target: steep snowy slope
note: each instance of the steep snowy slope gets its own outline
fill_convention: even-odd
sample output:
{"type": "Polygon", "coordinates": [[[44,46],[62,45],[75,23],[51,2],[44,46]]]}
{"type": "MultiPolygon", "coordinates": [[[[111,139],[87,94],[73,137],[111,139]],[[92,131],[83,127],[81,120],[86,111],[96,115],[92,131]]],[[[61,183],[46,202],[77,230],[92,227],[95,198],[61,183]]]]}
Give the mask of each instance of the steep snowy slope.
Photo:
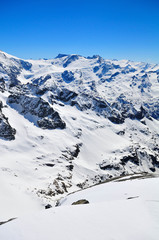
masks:
{"type": "Polygon", "coordinates": [[[59,54],[55,59],[23,60],[0,51],[0,178],[3,185],[0,189],[0,221],[19,216],[27,212],[44,208],[47,203],[54,205],[56,201],[66,194],[118,176],[142,172],[159,173],[159,65],[132,62],[126,60],[120,61],[104,60],[100,56],[84,57],[77,55],[67,55],[59,54]],[[25,207],[21,203],[25,201],[25,207]]]}

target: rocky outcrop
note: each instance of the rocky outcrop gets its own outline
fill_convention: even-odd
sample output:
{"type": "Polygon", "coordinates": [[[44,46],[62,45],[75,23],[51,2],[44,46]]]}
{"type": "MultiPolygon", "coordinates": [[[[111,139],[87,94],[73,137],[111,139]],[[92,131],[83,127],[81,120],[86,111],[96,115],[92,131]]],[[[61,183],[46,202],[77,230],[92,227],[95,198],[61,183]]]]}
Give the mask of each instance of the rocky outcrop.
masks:
{"type": "Polygon", "coordinates": [[[75,81],[74,74],[72,71],[67,71],[67,70],[63,72],[62,75],[63,80],[67,83],[69,83],[73,81],[74,79],[75,81]]]}
{"type": "Polygon", "coordinates": [[[77,93],[66,88],[60,89],[62,88],[57,88],[59,89],[54,89],[52,92],[52,96],[51,94],[50,99],[51,103],[54,103],[54,101],[59,100],[62,102],[66,103],[66,102],[71,104],[72,100],[76,98],[78,95],[77,93]]]}
{"type": "Polygon", "coordinates": [[[4,93],[3,92],[5,91],[5,82],[3,78],[0,78],[0,92],[4,93]]]}
{"type": "Polygon", "coordinates": [[[38,84],[38,86],[44,84],[47,80],[51,78],[51,77],[48,73],[47,75],[36,79],[33,79],[33,84],[38,84]]]}
{"type": "Polygon", "coordinates": [[[61,129],[65,128],[66,124],[62,120],[59,115],[58,112],[54,111],[54,109],[50,106],[48,102],[44,101],[42,98],[38,97],[33,97],[20,94],[11,94],[8,98],[8,104],[12,107],[14,108],[26,118],[32,122],[37,126],[43,129],[50,129],[61,128],[61,129]]]}
{"type": "Polygon", "coordinates": [[[140,147],[141,148],[135,149],[130,149],[128,154],[126,156],[125,153],[122,157],[115,161],[105,160],[100,164],[99,163],[99,168],[102,170],[109,171],[113,171],[117,172],[124,173],[124,174],[129,171],[132,167],[133,165],[133,173],[135,172],[137,173],[139,168],[143,168],[141,169],[146,172],[150,170],[151,172],[155,172],[159,167],[159,162],[158,153],[157,155],[155,150],[153,153],[149,153],[150,150],[145,150],[140,147]]]}
{"type": "Polygon", "coordinates": [[[72,203],[72,205],[86,204],[89,204],[89,201],[85,199],[80,199],[82,200],[79,200],[75,202],[72,203]]]}
{"type": "Polygon", "coordinates": [[[144,107],[148,113],[150,117],[154,117],[152,118],[159,120],[159,102],[158,98],[155,102],[155,100],[153,101],[151,100],[150,102],[144,103],[144,107]]]}
{"type": "Polygon", "coordinates": [[[0,138],[7,140],[14,140],[15,138],[16,130],[13,128],[11,126],[8,121],[8,119],[2,112],[2,103],[0,100],[0,138]]]}

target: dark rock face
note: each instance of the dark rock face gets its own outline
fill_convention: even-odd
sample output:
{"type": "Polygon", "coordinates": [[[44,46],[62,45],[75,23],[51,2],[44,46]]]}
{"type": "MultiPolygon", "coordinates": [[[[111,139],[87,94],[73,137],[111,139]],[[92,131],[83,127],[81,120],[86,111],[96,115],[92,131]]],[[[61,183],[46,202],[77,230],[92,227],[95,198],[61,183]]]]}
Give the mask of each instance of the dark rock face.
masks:
{"type": "Polygon", "coordinates": [[[108,117],[108,118],[111,122],[116,124],[120,124],[124,123],[124,119],[125,120],[122,116],[121,118],[121,115],[116,115],[112,116],[108,117]]]}
{"type": "Polygon", "coordinates": [[[55,93],[53,97],[54,97],[58,100],[65,102],[67,102],[71,100],[72,99],[73,99],[79,95],[77,93],[70,90],[66,88],[62,89],[64,90],[60,90],[55,93]]]}
{"type": "Polygon", "coordinates": [[[154,118],[158,120],[159,118],[159,100],[151,102],[147,103],[144,103],[144,106],[146,110],[149,114],[149,116],[154,118]]]}
{"type": "Polygon", "coordinates": [[[65,68],[71,63],[74,61],[78,60],[79,58],[79,56],[77,55],[72,55],[68,58],[67,59],[66,61],[63,65],[64,69],[65,68]]]}
{"type": "Polygon", "coordinates": [[[0,72],[4,72],[3,73],[8,75],[8,80],[10,88],[11,87],[17,85],[19,83],[20,83],[17,79],[17,75],[21,72],[21,68],[22,69],[20,65],[18,66],[14,65],[16,66],[12,65],[14,66],[6,66],[2,64],[0,64],[0,72]]]}
{"type": "Polygon", "coordinates": [[[152,84],[150,83],[149,78],[147,74],[144,74],[141,78],[141,84],[137,87],[142,90],[140,91],[142,92],[146,91],[144,90],[147,89],[149,91],[151,87],[152,84]]]}
{"type": "Polygon", "coordinates": [[[19,83],[20,85],[20,81],[17,80],[17,75],[13,74],[10,74],[10,83],[9,87],[11,88],[18,85],[19,83]]]}
{"type": "MultiPolygon", "coordinates": [[[[94,95],[94,96],[87,93],[79,92],[78,94],[66,88],[62,88],[64,89],[57,89],[53,91],[52,100],[51,98],[52,103],[55,100],[59,100],[63,102],[67,102],[72,106],[76,106],[79,110],[84,111],[90,109],[94,111],[98,114],[100,114],[106,117],[112,122],[116,124],[120,124],[124,123],[125,119],[128,118],[134,120],[136,119],[141,121],[144,117],[145,117],[151,120],[151,116],[152,117],[156,119],[159,119],[159,103],[158,101],[151,103],[142,103],[141,107],[138,109],[136,109],[134,104],[129,100],[128,100],[124,94],[122,94],[116,98],[116,100],[110,104],[110,103],[103,99],[99,97],[94,95]]],[[[65,71],[67,77],[70,73],[68,73],[68,71],[65,71]]],[[[71,78],[70,81],[71,81],[73,77],[71,74],[71,78]]],[[[67,81],[69,81],[68,78],[67,81]]]]}
{"type": "Polygon", "coordinates": [[[145,151],[141,150],[136,150],[138,151],[133,152],[129,155],[125,156],[120,160],[120,164],[123,166],[124,166],[129,162],[130,162],[138,166],[141,165],[143,160],[146,161],[148,161],[150,165],[149,168],[153,173],[156,170],[155,167],[158,168],[159,168],[159,161],[156,155],[154,154],[155,155],[150,154],[145,151]]]}
{"type": "MultiPolygon", "coordinates": [[[[95,66],[94,72],[97,72],[97,76],[100,78],[104,76],[112,67],[112,65],[107,63],[101,63],[103,64],[99,65],[99,69],[101,69],[101,71],[102,72],[98,73],[98,70],[95,66]]],[[[100,63],[98,60],[97,63],[100,63]]]]}
{"type": "Polygon", "coordinates": [[[19,59],[13,57],[9,58],[4,53],[0,53],[0,54],[2,58],[2,63],[0,63],[0,72],[7,75],[8,86],[11,88],[21,83],[18,81],[17,77],[21,72],[24,69],[28,71],[31,69],[32,65],[32,64],[26,61],[19,59]],[[7,58],[7,61],[3,61],[4,59],[6,60],[7,58]]]}
{"type": "Polygon", "coordinates": [[[72,205],[86,204],[89,204],[89,201],[85,199],[80,199],[82,200],[79,200],[75,202],[72,203],[72,205]]]}
{"type": "Polygon", "coordinates": [[[77,97],[71,101],[71,106],[76,106],[77,108],[78,109],[82,111],[89,109],[91,109],[92,105],[92,100],[90,96],[87,94],[83,93],[79,95],[77,96],[79,97],[77,97]]]}
{"type": "Polygon", "coordinates": [[[105,170],[112,170],[113,169],[118,171],[119,169],[120,171],[120,165],[118,164],[109,164],[103,163],[99,165],[100,169],[105,170]]]}
{"type": "Polygon", "coordinates": [[[149,156],[152,162],[152,165],[155,167],[159,168],[159,161],[156,156],[155,156],[151,154],[149,156]]]}
{"type": "MultiPolygon", "coordinates": [[[[141,105],[140,109],[138,110],[136,110],[135,106],[129,101],[126,98],[122,93],[116,100],[117,101],[113,102],[110,106],[110,109],[108,119],[114,123],[115,123],[119,124],[124,122],[126,118],[131,118],[129,119],[135,120],[133,119],[141,120],[145,117],[150,118],[150,115],[148,111],[145,107],[141,105]]],[[[154,113],[153,114],[154,116],[154,113]]]]}
{"type": "Polygon", "coordinates": [[[152,115],[152,117],[157,119],[159,115],[159,105],[157,101],[155,105],[153,102],[153,106],[151,109],[151,105],[145,104],[141,105],[140,109],[136,109],[132,102],[128,101],[124,95],[122,94],[112,103],[111,104],[97,96],[92,96],[86,93],[77,93],[65,88],[62,89],[58,89],[54,90],[51,101],[58,100],[65,102],[70,102],[68,103],[72,106],[76,106],[79,110],[84,111],[88,109],[90,109],[106,117],[112,122],[116,124],[123,124],[126,118],[141,120],[145,117],[149,118],[150,119],[152,115]]]}
{"type": "Polygon", "coordinates": [[[93,69],[94,73],[95,73],[100,69],[99,66],[95,66],[93,69]]]}
{"type": "Polygon", "coordinates": [[[73,157],[76,158],[77,158],[78,154],[79,156],[80,150],[80,145],[78,144],[75,145],[75,150],[71,152],[70,152],[73,157]]]}
{"type": "Polygon", "coordinates": [[[145,116],[148,117],[148,113],[147,112],[143,107],[144,106],[141,106],[139,111],[134,111],[134,113],[129,115],[129,116],[131,119],[135,119],[140,120],[144,118],[145,116]]]}
{"type": "Polygon", "coordinates": [[[20,94],[13,94],[8,97],[8,102],[10,106],[14,108],[20,113],[23,115],[29,120],[33,122],[39,127],[45,129],[50,129],[61,128],[61,129],[65,128],[66,124],[62,121],[59,115],[54,109],[50,107],[49,103],[43,100],[42,98],[38,97],[33,97],[27,96],[20,94]]]}
{"type": "Polygon", "coordinates": [[[46,209],[52,208],[52,205],[48,204],[45,206],[45,210],[46,209]]]}
{"type": "Polygon", "coordinates": [[[88,109],[90,109],[96,112],[97,113],[98,113],[102,114],[106,116],[106,112],[108,109],[108,103],[105,101],[97,97],[94,97],[89,95],[85,93],[80,93],[82,94],[78,94],[75,98],[71,100],[71,106],[76,106],[79,110],[84,111],[88,109]]]}
{"type": "Polygon", "coordinates": [[[0,138],[2,138],[6,140],[14,140],[15,138],[16,130],[10,126],[10,125],[7,118],[2,112],[2,102],[0,102],[0,138]]]}
{"type": "Polygon", "coordinates": [[[103,109],[105,108],[105,110],[108,106],[108,104],[103,100],[97,98],[93,98],[93,105],[95,109],[97,107],[103,109]]]}
{"type": "Polygon", "coordinates": [[[43,165],[50,167],[54,167],[56,165],[51,163],[47,163],[43,165]]]}
{"type": "Polygon", "coordinates": [[[22,60],[20,60],[20,63],[23,69],[24,68],[26,70],[30,70],[32,66],[32,64],[26,61],[22,60]]]}
{"type": "Polygon", "coordinates": [[[0,78],[0,91],[3,93],[5,90],[5,82],[3,78],[0,78]]]}
{"type": "Polygon", "coordinates": [[[74,167],[72,164],[69,165],[65,167],[70,171],[72,171],[74,167]]]}
{"type": "Polygon", "coordinates": [[[54,129],[59,128],[63,129],[67,126],[66,125],[61,119],[58,113],[56,112],[54,112],[49,119],[47,118],[43,118],[37,121],[37,123],[40,128],[47,129],[54,129]]]}
{"type": "Polygon", "coordinates": [[[49,74],[43,77],[38,78],[33,80],[33,84],[37,84],[40,85],[44,84],[47,80],[51,78],[51,76],[49,74]]]}
{"type": "Polygon", "coordinates": [[[67,83],[69,83],[73,81],[74,79],[75,81],[74,74],[72,71],[67,71],[67,70],[63,72],[62,75],[63,80],[67,83]]]}
{"type": "Polygon", "coordinates": [[[157,153],[149,154],[146,150],[140,149],[133,150],[130,150],[130,153],[122,157],[119,162],[109,162],[108,160],[104,160],[100,165],[99,163],[99,167],[101,170],[110,171],[114,170],[117,171],[121,171],[119,172],[125,175],[125,174],[127,171],[127,166],[134,165],[134,170],[138,165],[138,167],[143,166],[143,162],[147,162],[148,163],[148,167],[150,171],[155,172],[159,166],[159,161],[157,153]]]}
{"type": "Polygon", "coordinates": [[[128,156],[124,156],[121,160],[121,164],[124,166],[126,163],[130,161],[131,162],[139,166],[139,159],[137,155],[137,154],[134,153],[134,154],[128,156]]]}

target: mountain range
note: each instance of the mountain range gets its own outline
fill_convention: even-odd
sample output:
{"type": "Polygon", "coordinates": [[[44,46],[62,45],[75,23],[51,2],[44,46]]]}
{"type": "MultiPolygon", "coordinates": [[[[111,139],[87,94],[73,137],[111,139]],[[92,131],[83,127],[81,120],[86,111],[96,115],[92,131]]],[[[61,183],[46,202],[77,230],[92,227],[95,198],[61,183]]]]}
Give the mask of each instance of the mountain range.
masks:
{"type": "Polygon", "coordinates": [[[0,51],[0,174],[0,179],[2,186],[0,190],[1,200],[1,221],[18,216],[26,212],[44,208],[49,204],[53,206],[57,204],[60,199],[68,194],[118,177],[136,174],[159,174],[159,65],[123,60],[106,60],[99,56],[85,57],[78,55],[59,54],[55,59],[24,60],[0,51]]]}

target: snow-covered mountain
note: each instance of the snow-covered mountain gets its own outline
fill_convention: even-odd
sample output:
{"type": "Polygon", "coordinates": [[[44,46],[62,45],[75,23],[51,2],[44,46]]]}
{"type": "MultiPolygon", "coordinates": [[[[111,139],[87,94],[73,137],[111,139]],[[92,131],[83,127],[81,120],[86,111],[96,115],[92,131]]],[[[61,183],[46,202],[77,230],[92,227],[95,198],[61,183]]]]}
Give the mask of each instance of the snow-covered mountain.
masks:
{"type": "Polygon", "coordinates": [[[139,62],[110,60],[105,60],[99,56],[88,57],[60,54],[54,59],[28,60],[23,60],[0,51],[0,179],[1,183],[0,194],[1,221],[38,209],[42,209],[47,203],[54,205],[56,201],[68,193],[79,190],[115,177],[138,173],[159,173],[159,65],[148,64],[139,62]],[[7,206],[7,209],[2,206],[7,206]]]}

